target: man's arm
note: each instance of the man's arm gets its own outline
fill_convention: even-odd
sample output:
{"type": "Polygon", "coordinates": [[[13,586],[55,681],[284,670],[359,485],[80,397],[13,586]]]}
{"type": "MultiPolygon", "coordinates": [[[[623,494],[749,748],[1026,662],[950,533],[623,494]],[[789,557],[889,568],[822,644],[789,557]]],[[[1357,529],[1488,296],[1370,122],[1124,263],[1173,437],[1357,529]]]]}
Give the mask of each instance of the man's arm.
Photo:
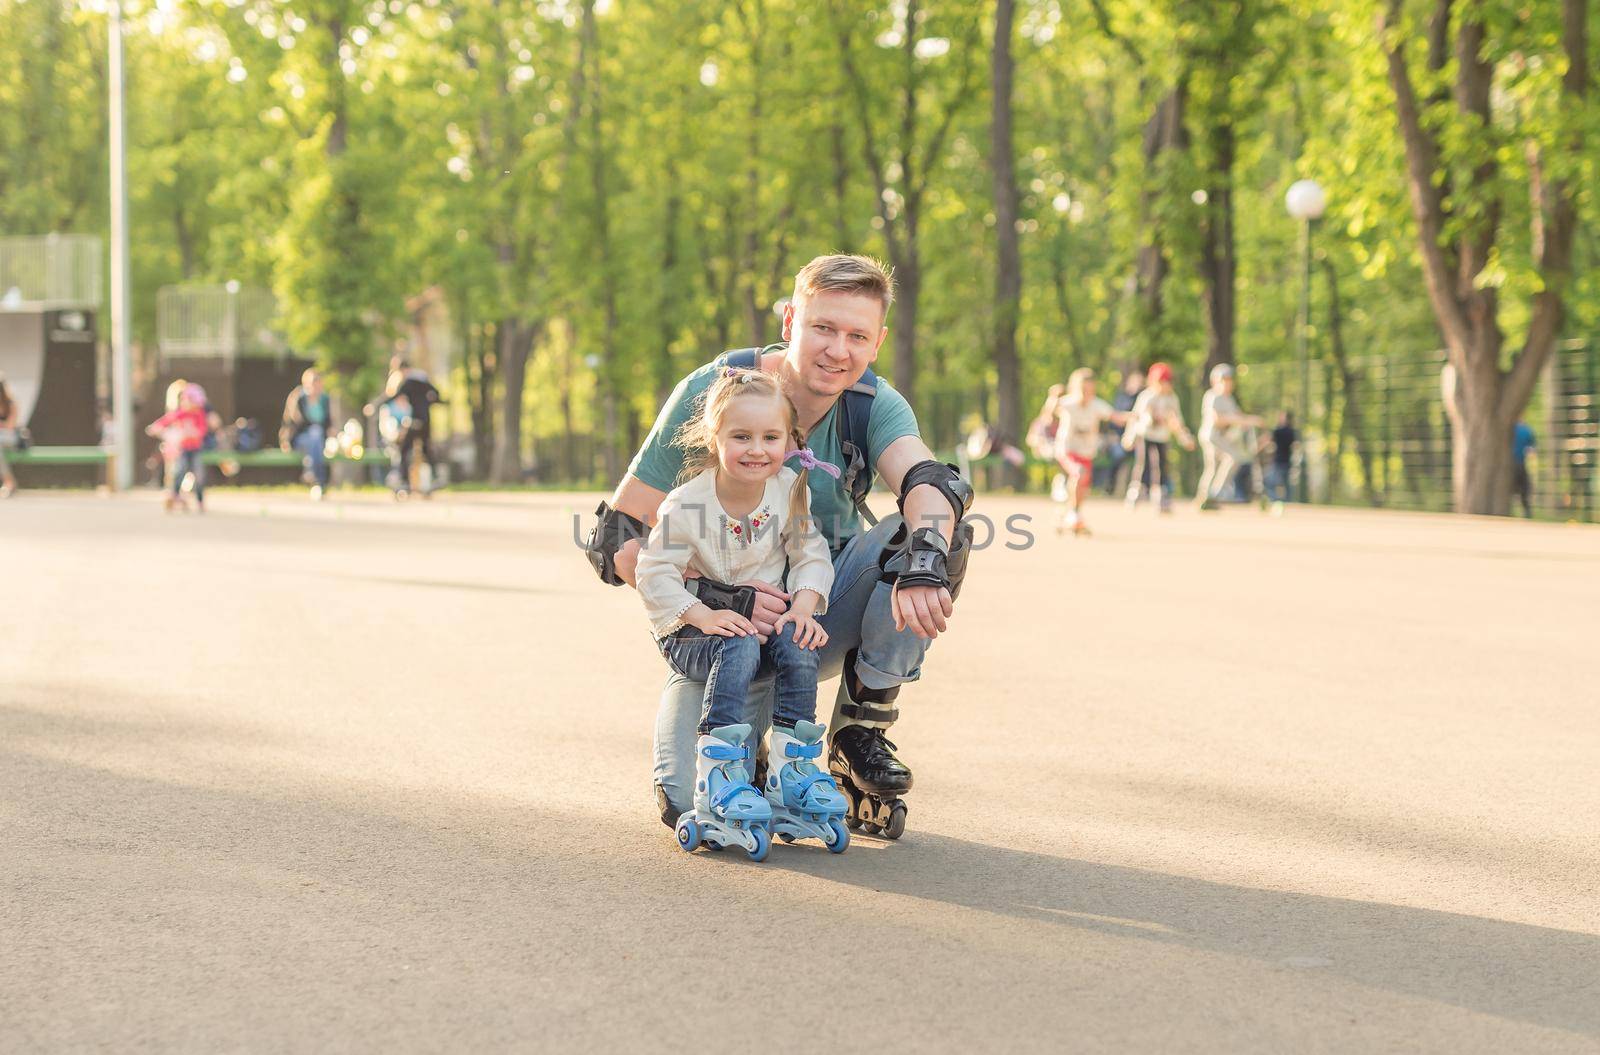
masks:
{"type": "MultiPolygon", "coordinates": [[[[613,509],[634,517],[649,527],[654,527],[661,502],[665,499],[667,493],[645,483],[631,474],[626,474],[612,496],[609,503],[613,509]]],[[[623,544],[616,554],[615,565],[617,575],[629,585],[636,588],[636,570],[638,555],[642,545],[641,540],[633,539],[623,544]]]]}
{"type": "MultiPolygon", "coordinates": [[[[948,589],[934,586],[911,586],[903,590],[896,584],[892,605],[898,630],[910,627],[918,636],[931,639],[947,629],[947,620],[953,613],[953,602],[948,589]]],[[[951,503],[939,489],[931,484],[920,484],[903,497],[902,508],[908,534],[922,528],[932,528],[948,543],[953,538],[956,520],[951,503]]],[[[934,459],[932,452],[918,436],[906,435],[895,440],[884,449],[877,460],[877,471],[898,497],[906,473],[917,464],[934,459]]]]}

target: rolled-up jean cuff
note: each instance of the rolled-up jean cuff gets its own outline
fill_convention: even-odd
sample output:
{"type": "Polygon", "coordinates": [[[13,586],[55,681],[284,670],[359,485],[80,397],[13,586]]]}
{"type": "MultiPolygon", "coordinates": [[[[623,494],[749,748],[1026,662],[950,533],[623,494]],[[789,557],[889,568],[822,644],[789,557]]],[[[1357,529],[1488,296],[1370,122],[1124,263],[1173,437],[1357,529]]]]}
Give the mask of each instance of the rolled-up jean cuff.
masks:
{"type": "Polygon", "coordinates": [[[882,690],[919,680],[921,675],[920,662],[910,673],[902,675],[886,672],[868,663],[858,654],[855,661],[856,675],[863,685],[869,689],[882,690]]]}

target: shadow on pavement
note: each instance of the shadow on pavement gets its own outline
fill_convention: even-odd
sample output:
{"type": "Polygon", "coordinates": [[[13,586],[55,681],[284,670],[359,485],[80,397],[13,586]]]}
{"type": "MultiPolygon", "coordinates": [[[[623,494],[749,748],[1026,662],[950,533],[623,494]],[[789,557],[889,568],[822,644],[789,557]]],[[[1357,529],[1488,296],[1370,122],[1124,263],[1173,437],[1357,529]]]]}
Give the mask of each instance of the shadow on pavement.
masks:
{"type": "Polygon", "coordinates": [[[1600,1038],[1600,936],[1423,909],[1246,887],[1016,850],[914,830],[886,851],[828,858],[824,851],[772,855],[781,865],[834,881],[1063,928],[1081,928],[1259,960],[1291,970],[1323,970],[1376,989],[1424,998],[1512,1020],[1600,1038]]]}

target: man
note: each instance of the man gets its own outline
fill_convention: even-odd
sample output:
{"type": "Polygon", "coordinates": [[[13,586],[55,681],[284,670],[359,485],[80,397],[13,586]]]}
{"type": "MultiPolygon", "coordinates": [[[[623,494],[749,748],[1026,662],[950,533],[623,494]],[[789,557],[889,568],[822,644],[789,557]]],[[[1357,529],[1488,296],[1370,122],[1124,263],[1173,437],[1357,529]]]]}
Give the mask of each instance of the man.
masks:
{"type": "Polygon", "coordinates": [[[398,355],[391,362],[392,370],[386,386],[386,397],[391,400],[404,395],[408,401],[411,417],[399,439],[400,462],[399,467],[400,490],[409,494],[413,447],[421,456],[426,473],[421,481],[424,497],[429,497],[434,489],[434,470],[435,460],[431,439],[431,409],[442,397],[431,381],[426,370],[410,366],[398,355]]]}
{"type": "MultiPolygon", "coordinates": [[[[882,346],[893,287],[883,266],[865,257],[836,255],[813,259],[797,276],[792,300],[783,312],[783,344],[719,357],[679,382],[629,468],[589,541],[589,557],[605,582],[633,585],[639,544],[666,493],[675,485],[684,456],[671,440],[729,358],[777,376],[799,414],[799,426],[815,456],[841,470],[840,479],[821,472],[810,473],[811,515],[830,546],[836,578],[822,623],[829,636],[820,658],[820,679],[841,675],[831,728],[830,768],[851,801],[850,825],[896,838],[904,831],[905,807],[898,797],[912,786],[912,775],[883,733],[899,717],[895,701],[901,685],[918,679],[928,646],[948,625],[970,551],[971,527],[957,523],[971,505],[972,491],[953,469],[934,460],[902,395],[867,371],[882,346]],[[858,512],[873,469],[899,498],[899,513],[863,531],[858,512]]],[[[673,675],[663,690],[656,728],[656,793],[663,820],[671,826],[691,804],[696,733],[704,685],[673,675]]],[[[786,593],[760,584],[714,584],[699,579],[693,589],[709,605],[739,609],[766,636],[785,609],[786,593]]],[[[771,679],[764,676],[753,685],[744,719],[760,730],[769,722],[771,679]]]]}
{"type": "Polygon", "coordinates": [[[1532,518],[1531,501],[1531,478],[1528,461],[1530,457],[1536,449],[1536,437],[1534,431],[1525,419],[1519,418],[1513,429],[1512,450],[1512,486],[1513,494],[1521,498],[1526,518],[1532,518]]]}
{"type": "Polygon", "coordinates": [[[1217,500],[1237,469],[1253,460],[1241,434],[1243,430],[1261,427],[1260,417],[1244,414],[1234,396],[1235,372],[1230,364],[1220,363],[1212,367],[1209,377],[1210,386],[1202,399],[1202,421],[1198,434],[1204,457],[1204,470],[1197,488],[1195,503],[1200,510],[1214,510],[1218,508],[1217,500]]]}
{"type": "Polygon", "coordinates": [[[1298,439],[1291,412],[1285,409],[1280,415],[1277,426],[1272,430],[1271,437],[1273,452],[1266,472],[1266,489],[1274,514],[1281,514],[1289,497],[1289,487],[1294,457],[1294,449],[1298,439]]]}
{"type": "Polygon", "coordinates": [[[280,445],[285,451],[294,450],[303,455],[306,469],[311,475],[311,498],[315,501],[322,500],[329,478],[329,468],[326,458],[326,441],[330,431],[332,418],[331,403],[319,373],[313,368],[303,372],[301,385],[292,390],[286,401],[280,433],[280,445]]]}

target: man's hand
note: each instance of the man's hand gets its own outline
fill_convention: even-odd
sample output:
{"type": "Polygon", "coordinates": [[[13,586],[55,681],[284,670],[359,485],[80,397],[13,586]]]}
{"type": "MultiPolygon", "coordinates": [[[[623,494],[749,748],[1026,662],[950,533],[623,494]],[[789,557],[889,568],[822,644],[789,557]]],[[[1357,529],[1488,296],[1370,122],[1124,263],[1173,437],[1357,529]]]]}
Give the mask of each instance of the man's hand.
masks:
{"type": "Polygon", "coordinates": [[[909,628],[919,637],[931,640],[947,629],[947,621],[953,614],[953,603],[949,590],[943,586],[919,585],[902,588],[897,581],[890,597],[897,631],[909,628]]]}
{"type": "Polygon", "coordinates": [[[751,587],[756,590],[751,619],[761,642],[765,645],[769,636],[775,632],[777,619],[787,611],[791,595],[775,586],[762,582],[750,580],[735,585],[751,587]]]}

